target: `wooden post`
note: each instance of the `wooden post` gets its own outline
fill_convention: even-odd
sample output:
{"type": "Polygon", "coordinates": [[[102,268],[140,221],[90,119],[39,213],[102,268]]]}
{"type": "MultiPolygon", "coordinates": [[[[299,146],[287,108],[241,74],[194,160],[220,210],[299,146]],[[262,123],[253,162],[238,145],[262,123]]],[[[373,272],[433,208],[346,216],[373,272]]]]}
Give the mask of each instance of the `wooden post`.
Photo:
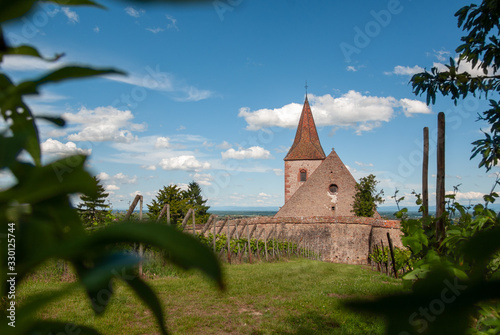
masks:
{"type": "Polygon", "coordinates": [[[445,229],[444,222],[444,218],[441,218],[445,211],[445,117],[443,112],[438,113],[438,130],[437,153],[437,167],[436,190],[436,217],[439,218],[436,224],[436,238],[439,244],[444,238],[444,233],[445,229]]]}
{"type": "Polygon", "coordinates": [[[230,241],[231,236],[230,233],[230,224],[228,224],[227,227],[227,253],[228,263],[231,264],[231,258],[230,241]]]}
{"type": "Polygon", "coordinates": [[[191,207],[186,214],[186,215],[183,220],[181,228],[181,231],[185,231],[184,230],[188,222],[190,215],[194,215],[194,211],[191,207]]]}
{"type": "Polygon", "coordinates": [[[423,213],[423,217],[425,220],[428,216],[428,177],[429,143],[429,128],[424,126],[423,131],[423,138],[424,142],[423,149],[423,155],[422,178],[422,197],[423,213]]]}
{"type": "Polygon", "coordinates": [[[136,195],[125,216],[124,221],[128,220],[130,217],[137,204],[141,198],[141,195],[136,195]]]}
{"type": "Polygon", "coordinates": [[[226,218],[223,222],[221,226],[218,230],[216,234],[218,235],[221,234],[222,231],[227,222],[228,222],[229,218],[230,217],[226,217],[226,218]]]}
{"type": "MultiPolygon", "coordinates": [[[[139,263],[139,276],[142,277],[143,275],[143,264],[142,260],[143,254],[143,245],[141,242],[139,245],[139,256],[141,259],[141,261],[139,263]]],[[[139,217],[139,221],[142,221],[143,215],[143,197],[141,194],[140,199],[140,208],[139,217]]]]}
{"type": "Polygon", "coordinates": [[[171,204],[167,204],[167,224],[170,225],[171,223],[170,205],[171,204]]]}
{"type": "MultiPolygon", "coordinates": [[[[274,230],[273,243],[273,259],[277,258],[276,257],[276,251],[274,247],[274,241],[276,238],[275,239],[276,235],[276,230],[274,230]]],[[[274,228],[276,228],[277,224],[276,225],[275,223],[274,228]]]]}
{"type": "MultiPolygon", "coordinates": [[[[385,250],[384,245],[382,239],[381,241],[381,248],[382,256],[383,258],[385,254],[385,250]]],[[[388,264],[386,262],[385,266],[387,269],[388,264]]],[[[384,263],[382,259],[382,263],[384,266],[383,262],[384,263]]],[[[383,271],[384,270],[380,271],[383,272],[383,271]]],[[[382,269],[382,266],[381,267],[382,269]]]]}
{"type": "Polygon", "coordinates": [[[247,227],[247,235],[248,251],[248,256],[249,262],[251,265],[252,261],[251,251],[250,234],[250,229],[248,224],[247,227]]]}
{"type": "Polygon", "coordinates": [[[192,224],[193,236],[196,236],[196,228],[195,223],[196,225],[195,218],[195,212],[193,208],[192,215],[192,224]]]}
{"type": "Polygon", "coordinates": [[[207,221],[203,227],[202,232],[201,230],[201,235],[204,235],[209,228],[213,221],[215,221],[217,216],[213,214],[212,214],[207,221]]]}
{"type": "Polygon", "coordinates": [[[387,232],[387,236],[389,247],[390,252],[391,256],[392,266],[395,277],[398,278],[398,275],[396,270],[396,266],[394,254],[392,240],[390,236],[389,232],[387,232]]]}
{"type": "Polygon", "coordinates": [[[162,209],[156,221],[159,222],[160,220],[164,215],[167,210],[168,207],[169,209],[169,204],[165,204],[162,209]]]}
{"type": "Polygon", "coordinates": [[[269,236],[269,234],[266,234],[265,237],[264,241],[265,247],[265,256],[267,262],[268,260],[268,253],[267,244],[267,240],[269,236]]]}
{"type": "MultiPolygon", "coordinates": [[[[262,228],[258,234],[256,236],[257,249],[256,254],[260,261],[261,258],[260,257],[260,242],[259,244],[260,237],[265,230],[265,228],[262,228]]],[[[255,226],[256,228],[256,225],[255,226]]]]}
{"type": "Polygon", "coordinates": [[[218,222],[214,221],[213,228],[213,251],[215,254],[216,250],[216,223],[218,222]]]}

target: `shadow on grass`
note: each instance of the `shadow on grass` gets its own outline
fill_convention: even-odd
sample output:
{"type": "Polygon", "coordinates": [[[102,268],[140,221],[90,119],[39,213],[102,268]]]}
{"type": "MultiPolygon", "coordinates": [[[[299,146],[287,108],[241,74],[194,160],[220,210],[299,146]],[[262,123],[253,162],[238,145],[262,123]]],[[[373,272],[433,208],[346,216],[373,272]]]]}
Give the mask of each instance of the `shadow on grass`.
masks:
{"type": "Polygon", "coordinates": [[[335,320],[331,317],[325,316],[313,311],[310,311],[297,316],[290,316],[286,318],[287,330],[282,330],[275,332],[277,334],[299,335],[312,334],[331,334],[340,329],[340,324],[335,320]],[[293,330],[288,330],[290,328],[293,330]]]}

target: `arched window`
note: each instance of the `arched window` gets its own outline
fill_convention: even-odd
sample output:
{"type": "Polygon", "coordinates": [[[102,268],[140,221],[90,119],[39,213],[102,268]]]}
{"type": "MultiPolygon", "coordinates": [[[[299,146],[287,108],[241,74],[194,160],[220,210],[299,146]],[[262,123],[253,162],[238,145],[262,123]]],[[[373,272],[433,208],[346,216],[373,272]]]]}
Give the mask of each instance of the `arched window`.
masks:
{"type": "Polygon", "coordinates": [[[331,184],[329,187],[329,192],[333,194],[338,192],[338,186],[335,184],[331,184]]]}
{"type": "Polygon", "coordinates": [[[303,169],[301,169],[300,172],[300,180],[301,182],[305,182],[307,179],[307,170],[303,169]]]}

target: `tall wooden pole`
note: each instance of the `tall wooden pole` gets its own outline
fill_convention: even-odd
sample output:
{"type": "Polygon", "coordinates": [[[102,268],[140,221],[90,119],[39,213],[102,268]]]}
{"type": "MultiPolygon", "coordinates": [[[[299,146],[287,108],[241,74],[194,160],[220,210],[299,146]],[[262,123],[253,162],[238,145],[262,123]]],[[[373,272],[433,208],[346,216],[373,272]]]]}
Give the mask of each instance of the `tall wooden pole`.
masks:
{"type": "Polygon", "coordinates": [[[169,224],[169,226],[171,222],[170,209],[170,204],[167,204],[167,210],[166,208],[167,218],[167,224],[169,224]]]}
{"type": "Polygon", "coordinates": [[[423,147],[423,155],[422,178],[422,194],[423,216],[424,219],[428,217],[428,176],[429,154],[429,128],[424,126],[423,131],[423,138],[424,142],[423,147]]]}
{"type": "Polygon", "coordinates": [[[443,112],[438,113],[438,131],[437,154],[437,169],[436,192],[436,217],[440,218],[436,225],[436,237],[438,242],[442,241],[444,237],[445,226],[444,225],[444,220],[441,216],[444,214],[445,210],[445,116],[443,112]]]}
{"type": "Polygon", "coordinates": [[[192,224],[193,236],[196,236],[196,227],[195,216],[195,212],[193,208],[192,219],[192,224]]]}
{"type": "MultiPolygon", "coordinates": [[[[143,217],[143,197],[141,194],[140,199],[140,207],[139,218],[139,222],[141,222],[143,217]]],[[[143,273],[143,264],[142,260],[139,263],[139,276],[142,277],[143,273]]],[[[143,245],[141,242],[139,245],[139,257],[142,259],[143,255],[143,245]]]]}

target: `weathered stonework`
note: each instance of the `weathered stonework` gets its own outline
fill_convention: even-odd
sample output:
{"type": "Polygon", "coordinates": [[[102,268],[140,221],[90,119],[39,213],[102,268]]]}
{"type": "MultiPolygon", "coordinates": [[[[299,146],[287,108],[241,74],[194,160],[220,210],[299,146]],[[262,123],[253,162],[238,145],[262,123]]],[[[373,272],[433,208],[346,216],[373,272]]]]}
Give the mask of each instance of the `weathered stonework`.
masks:
{"type": "Polygon", "coordinates": [[[292,161],[285,161],[285,202],[287,202],[291,197],[304,182],[300,180],[300,174],[301,170],[305,170],[306,174],[306,178],[309,179],[312,174],[316,169],[324,160],[294,160],[292,161]]]}
{"type": "Polygon", "coordinates": [[[285,191],[289,186],[292,193],[278,212],[275,217],[316,216],[352,216],[353,200],[356,182],[348,170],[334,150],[326,158],[324,161],[285,161],[285,191]],[[297,185],[292,182],[298,179],[294,174],[299,174],[300,167],[305,165],[306,162],[316,163],[319,166],[308,176],[308,180],[297,185]],[[329,187],[335,185],[336,192],[333,192],[329,187]]]}
{"type": "Polygon", "coordinates": [[[391,236],[394,246],[402,247],[400,236],[401,236],[400,223],[396,220],[389,220],[348,216],[348,217],[336,216],[338,217],[285,217],[281,218],[261,217],[239,220],[231,220],[226,223],[233,227],[238,224],[238,236],[246,236],[246,231],[241,231],[246,223],[252,228],[257,225],[255,235],[264,229],[264,233],[260,236],[261,240],[274,229],[276,230],[271,236],[282,240],[291,240],[308,247],[320,255],[322,261],[351,264],[369,264],[368,256],[376,244],[380,245],[381,241],[387,246],[387,232],[391,236]]]}

